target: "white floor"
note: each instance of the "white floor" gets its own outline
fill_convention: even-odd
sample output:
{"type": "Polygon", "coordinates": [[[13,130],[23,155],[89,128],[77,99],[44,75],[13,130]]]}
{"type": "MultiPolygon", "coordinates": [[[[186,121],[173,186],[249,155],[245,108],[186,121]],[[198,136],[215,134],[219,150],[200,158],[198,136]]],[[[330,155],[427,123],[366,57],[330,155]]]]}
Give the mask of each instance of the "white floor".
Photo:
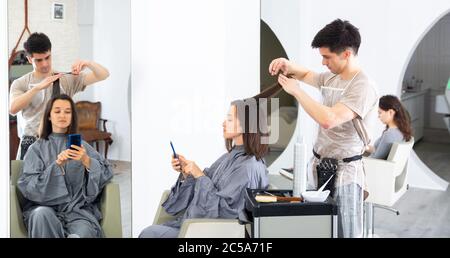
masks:
{"type": "MultiPolygon", "coordinates": [[[[375,234],[380,237],[412,237],[416,238],[446,237],[450,237],[450,188],[445,191],[437,191],[413,188],[410,188],[406,193],[393,207],[400,211],[400,215],[398,216],[391,212],[381,209],[375,209],[375,234]]],[[[439,176],[445,180],[450,182],[450,134],[445,130],[429,130],[429,133],[425,135],[424,139],[416,143],[414,149],[423,162],[439,176]]]]}

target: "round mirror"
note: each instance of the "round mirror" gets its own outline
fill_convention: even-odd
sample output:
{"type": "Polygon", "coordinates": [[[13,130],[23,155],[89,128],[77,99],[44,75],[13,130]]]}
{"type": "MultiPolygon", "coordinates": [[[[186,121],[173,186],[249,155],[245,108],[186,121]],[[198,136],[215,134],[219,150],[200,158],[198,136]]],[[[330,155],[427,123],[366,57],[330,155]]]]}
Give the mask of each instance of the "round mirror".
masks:
{"type": "MultiPolygon", "coordinates": [[[[293,135],[296,127],[298,108],[296,99],[282,90],[278,94],[272,97],[279,99],[279,126],[271,126],[270,129],[272,135],[278,135],[278,139],[276,139],[275,143],[269,145],[269,152],[266,158],[268,168],[281,154],[284,151],[293,135]],[[276,133],[275,130],[279,130],[276,133]]],[[[288,58],[285,50],[275,34],[269,26],[261,19],[261,26],[260,30],[261,36],[260,59],[260,70],[261,92],[277,82],[277,76],[270,76],[268,69],[271,61],[276,58],[283,57],[288,58]]],[[[270,115],[276,110],[270,110],[270,104],[268,111],[270,115]]],[[[269,124],[271,120],[269,117],[269,124]]]]}
{"type": "Polygon", "coordinates": [[[414,148],[417,155],[430,169],[445,180],[450,180],[450,176],[447,168],[449,163],[450,147],[450,91],[447,87],[450,75],[450,48],[448,44],[450,38],[450,34],[448,29],[450,25],[450,13],[441,18],[432,26],[419,43],[410,59],[403,79],[401,100],[411,117],[411,124],[416,142],[414,148]]]}

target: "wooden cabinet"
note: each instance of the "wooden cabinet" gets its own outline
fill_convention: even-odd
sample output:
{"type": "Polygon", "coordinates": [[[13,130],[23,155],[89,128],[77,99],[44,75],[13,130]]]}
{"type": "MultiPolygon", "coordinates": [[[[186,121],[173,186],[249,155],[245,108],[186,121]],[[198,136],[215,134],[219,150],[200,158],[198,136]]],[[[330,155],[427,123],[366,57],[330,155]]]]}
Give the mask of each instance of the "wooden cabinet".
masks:
{"type": "Polygon", "coordinates": [[[419,92],[413,93],[404,93],[401,98],[402,102],[409,113],[411,118],[411,125],[413,130],[413,134],[416,142],[422,138],[423,138],[425,119],[424,115],[425,103],[425,97],[427,93],[427,90],[419,92]]]}

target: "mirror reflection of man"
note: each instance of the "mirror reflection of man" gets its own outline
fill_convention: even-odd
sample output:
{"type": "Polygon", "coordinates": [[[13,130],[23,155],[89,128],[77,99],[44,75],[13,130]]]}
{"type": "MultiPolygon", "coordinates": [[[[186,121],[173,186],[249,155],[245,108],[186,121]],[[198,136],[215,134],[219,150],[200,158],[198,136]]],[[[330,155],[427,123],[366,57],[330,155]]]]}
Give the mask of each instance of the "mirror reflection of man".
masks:
{"type": "Polygon", "coordinates": [[[17,157],[19,160],[23,158],[30,145],[34,143],[37,137],[42,116],[46,103],[50,100],[53,95],[66,94],[72,97],[77,93],[82,91],[89,85],[104,80],[109,77],[109,71],[99,64],[92,61],[80,60],[73,63],[71,72],[67,73],[62,73],[54,71],[52,67],[52,45],[50,40],[44,33],[32,33],[24,44],[24,48],[27,54],[27,58],[33,67],[33,71],[13,81],[10,90],[10,114],[15,115],[22,111],[22,121],[23,135],[18,135],[21,139],[17,157]],[[90,72],[82,72],[85,67],[89,68],[90,72]]]}
{"type": "Polygon", "coordinates": [[[339,208],[339,217],[338,232],[340,237],[362,237],[363,207],[363,199],[366,192],[363,166],[362,161],[362,154],[370,141],[368,129],[372,127],[377,115],[378,105],[378,98],[377,87],[360,66],[357,59],[358,51],[361,41],[359,30],[349,22],[338,19],[322,28],[316,35],[312,43],[312,48],[318,48],[322,58],[322,64],[328,67],[329,72],[317,73],[282,58],[273,60],[269,68],[269,74],[274,75],[282,72],[278,77],[278,81],[286,92],[295,97],[306,113],[316,121],[320,126],[316,142],[313,149],[315,158],[312,168],[313,168],[319,184],[325,183],[330,176],[335,174],[334,179],[334,196],[339,208]],[[323,103],[319,103],[309,96],[298,84],[297,79],[316,88],[322,92],[323,103]]]}

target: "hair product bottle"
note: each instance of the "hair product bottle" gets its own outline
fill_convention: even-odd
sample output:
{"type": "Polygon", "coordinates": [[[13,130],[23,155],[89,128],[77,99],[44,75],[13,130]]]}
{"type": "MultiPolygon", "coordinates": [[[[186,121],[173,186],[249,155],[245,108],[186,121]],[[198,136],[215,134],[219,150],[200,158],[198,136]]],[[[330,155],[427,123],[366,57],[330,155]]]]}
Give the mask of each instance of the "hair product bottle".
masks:
{"type": "Polygon", "coordinates": [[[293,196],[297,197],[301,197],[302,192],[306,191],[307,179],[307,147],[305,142],[303,136],[299,136],[297,141],[294,146],[294,162],[293,185],[293,196]]]}

